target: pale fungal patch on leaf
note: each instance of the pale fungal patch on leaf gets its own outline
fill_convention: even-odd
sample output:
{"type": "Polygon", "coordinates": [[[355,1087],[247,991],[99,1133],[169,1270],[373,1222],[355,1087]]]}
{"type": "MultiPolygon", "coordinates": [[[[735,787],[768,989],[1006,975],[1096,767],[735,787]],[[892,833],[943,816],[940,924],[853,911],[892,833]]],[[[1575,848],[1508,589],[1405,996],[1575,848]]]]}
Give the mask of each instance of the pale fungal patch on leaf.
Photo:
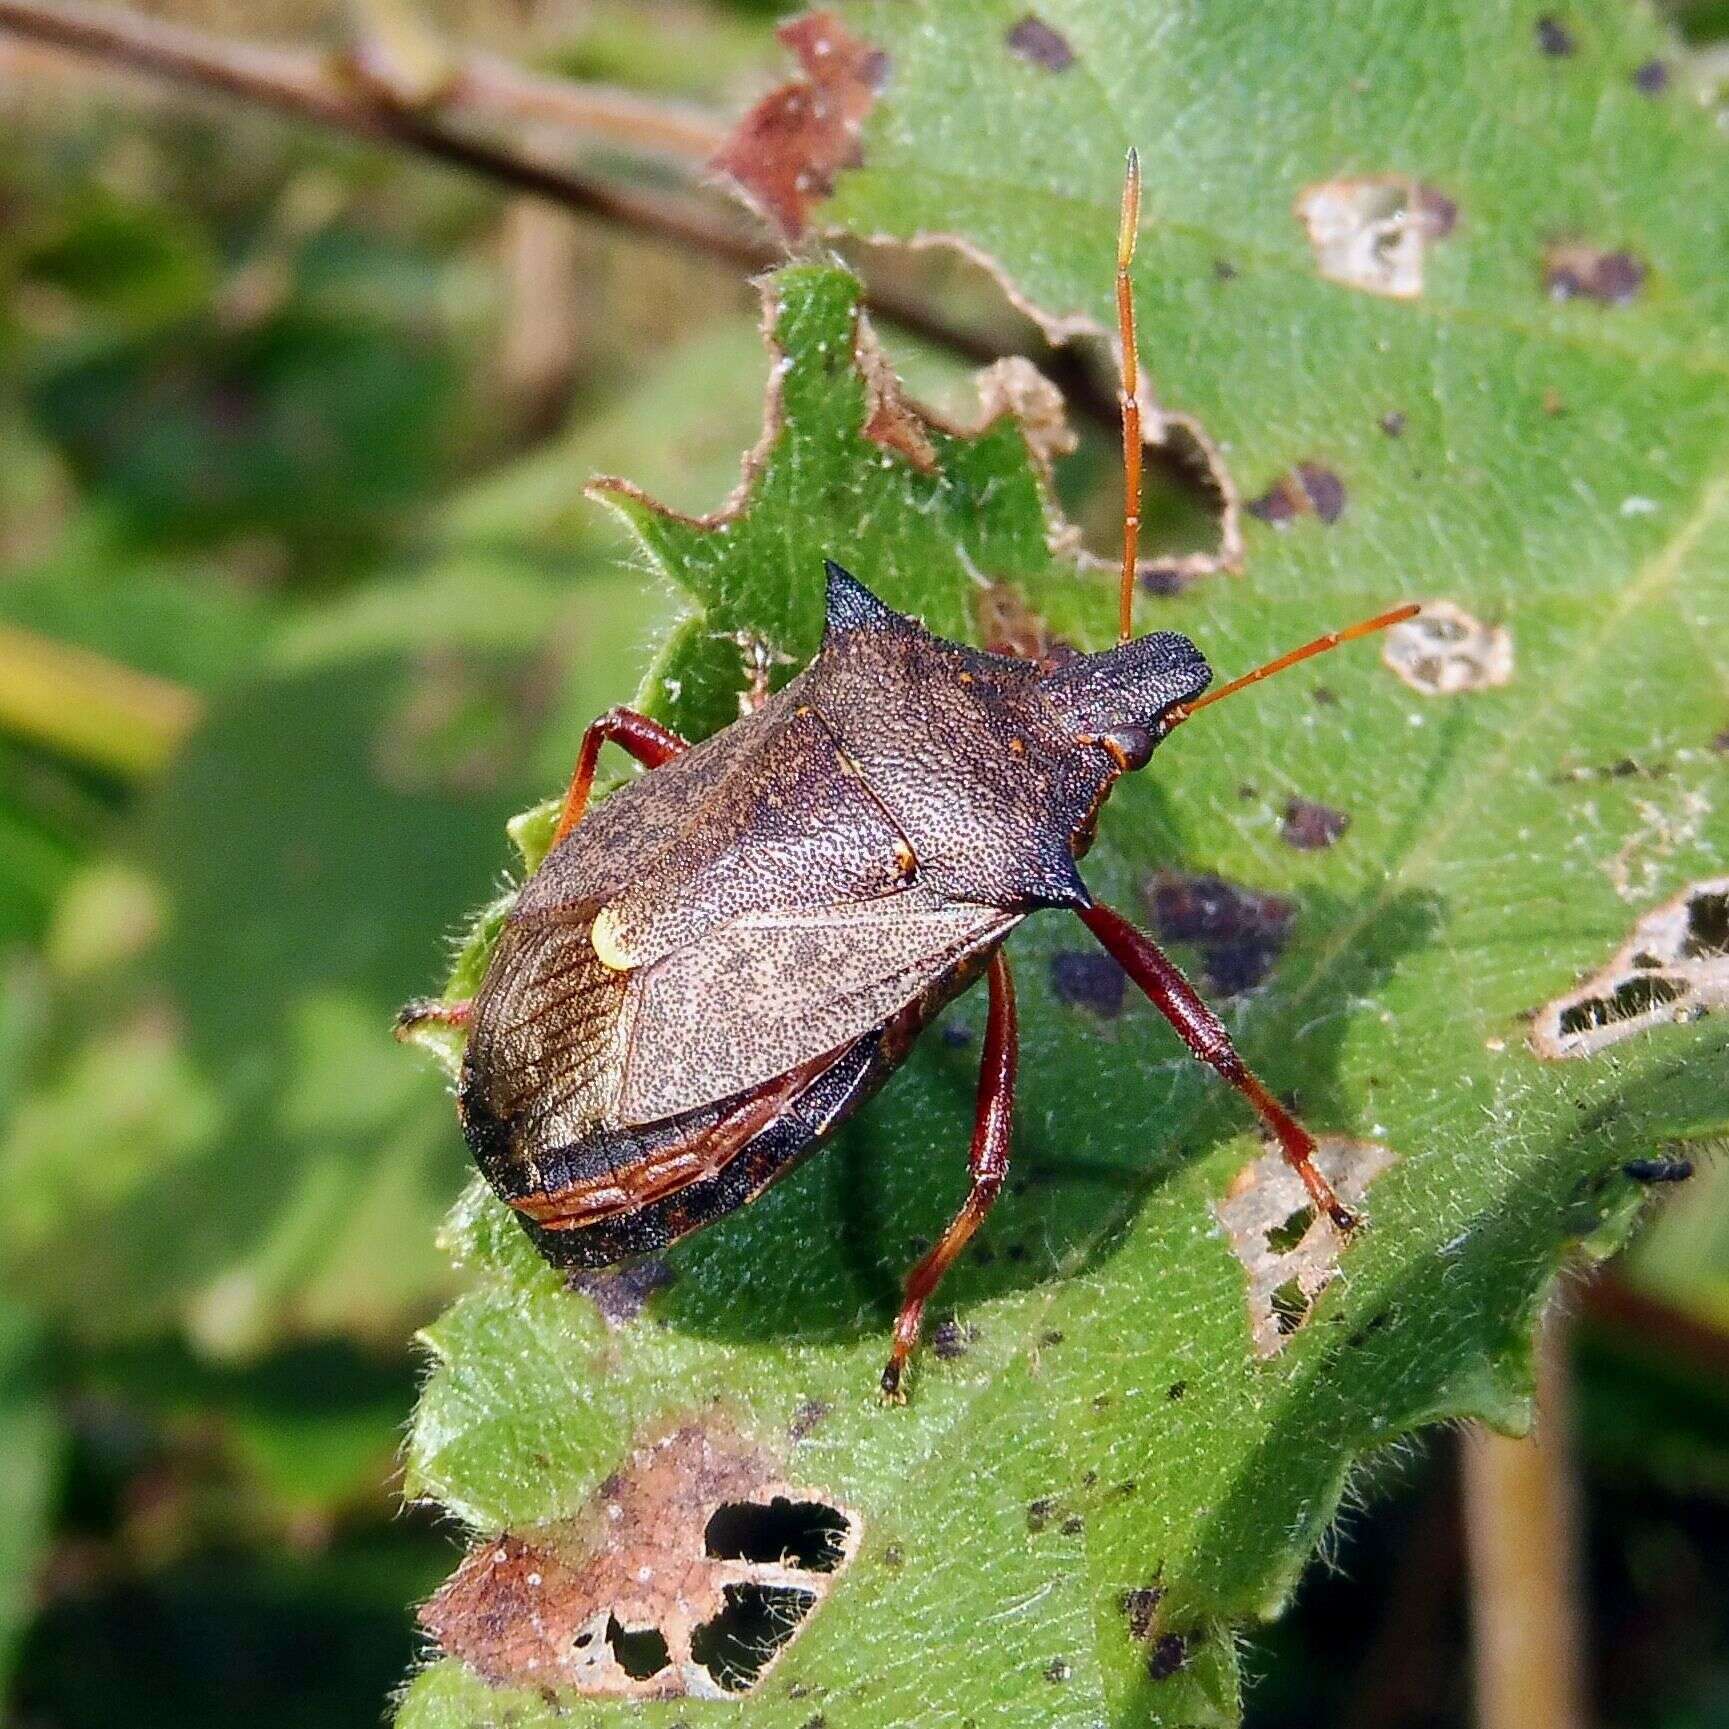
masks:
{"type": "MultiPolygon", "coordinates": [[[[1270,1148],[1239,1172],[1215,1211],[1247,1276],[1247,1299],[1254,1353],[1265,1360],[1276,1356],[1307,1319],[1315,1300],[1338,1274],[1341,1238],[1335,1226],[1317,1214],[1299,1176],[1277,1148],[1270,1148]]],[[[1378,1142],[1321,1136],[1314,1161],[1345,1204],[1359,1211],[1368,1187],[1397,1157],[1378,1142]]]]}
{"type": "Polygon", "coordinates": [[[1382,659],[1408,686],[1424,695],[1451,695],[1504,686],[1511,681],[1514,665],[1513,640],[1506,626],[1486,624],[1453,602],[1425,601],[1418,616],[1393,626],[1383,636],[1382,659]]]}
{"type": "Polygon", "coordinates": [[[419,1613],[442,1649],[494,1684],[573,1689],[581,1694],[622,1698],[735,1697],[755,1687],[858,1551],[859,1519],[824,1495],[787,1486],[775,1461],[721,1420],[685,1424],[637,1447],[621,1470],[600,1485],[577,1517],[483,1539],[419,1613]]]}
{"type": "Polygon", "coordinates": [[[1389,174],[1362,178],[1343,178],[1306,187],[1297,197],[1294,211],[1305,227],[1322,277],[1358,290],[1395,298],[1415,299],[1423,290],[1423,267],[1428,248],[1454,231],[1458,207],[1447,196],[1407,175],[1389,174]]]}
{"type": "Polygon", "coordinates": [[[1662,879],[1664,861],[1697,840],[1712,806],[1704,793],[1688,787],[1665,799],[1639,799],[1634,804],[1639,823],[1604,867],[1619,898],[1631,904],[1648,899],[1662,879]]]}
{"type": "Polygon", "coordinates": [[[1607,964],[1572,991],[1541,1007],[1531,1024],[1530,1045],[1536,1055],[1554,1061],[1589,1056],[1634,1035],[1729,1007],[1729,876],[1699,881],[1643,916],[1607,964]]]}

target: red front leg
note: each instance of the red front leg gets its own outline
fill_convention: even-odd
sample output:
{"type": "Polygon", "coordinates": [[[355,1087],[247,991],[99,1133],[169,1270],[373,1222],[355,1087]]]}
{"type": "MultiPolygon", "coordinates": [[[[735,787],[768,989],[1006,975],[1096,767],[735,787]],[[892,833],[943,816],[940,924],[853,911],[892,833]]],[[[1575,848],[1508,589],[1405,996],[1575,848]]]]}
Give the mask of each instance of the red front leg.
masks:
{"type": "Polygon", "coordinates": [[[601,748],[605,742],[615,742],[650,770],[677,756],[690,747],[684,738],[630,708],[618,707],[597,718],[585,732],[560,818],[551,843],[555,847],[581,819],[588,801],[601,748]]]}
{"type": "Polygon", "coordinates": [[[1222,1023],[1174,963],[1143,933],[1108,907],[1096,905],[1078,912],[1081,919],[1177,1031],[1192,1052],[1250,1101],[1278,1141],[1284,1156],[1299,1175],[1316,1207],[1343,1233],[1355,1228],[1358,1219],[1339,1199],[1312,1159],[1318,1147],[1313,1136],[1291,1115],[1244,1064],[1222,1023]]]}
{"type": "Polygon", "coordinates": [[[1012,980],[1005,956],[999,950],[993,955],[988,972],[989,1005],[969,1162],[971,1185],[967,1198],[939,1241],[908,1273],[890,1357],[880,1381],[885,1399],[902,1403],[901,1381],[905,1365],[918,1343],[925,1304],[985,1218],[1001,1190],[1008,1168],[1018,1053],[1018,1036],[1012,980]]]}

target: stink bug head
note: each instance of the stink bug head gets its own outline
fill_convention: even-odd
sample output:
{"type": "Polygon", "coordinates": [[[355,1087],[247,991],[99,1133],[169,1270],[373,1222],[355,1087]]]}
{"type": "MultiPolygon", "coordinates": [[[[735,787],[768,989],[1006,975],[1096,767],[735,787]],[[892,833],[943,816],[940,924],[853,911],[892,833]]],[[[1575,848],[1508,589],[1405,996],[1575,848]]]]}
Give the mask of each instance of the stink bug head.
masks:
{"type": "Polygon", "coordinates": [[[1043,678],[1041,687],[1069,735],[1083,743],[1103,743],[1125,768],[1141,768],[1172,723],[1167,716],[1198,698],[1211,681],[1212,671],[1192,641],[1176,632],[1154,632],[1098,653],[1072,656],[1043,678]]]}

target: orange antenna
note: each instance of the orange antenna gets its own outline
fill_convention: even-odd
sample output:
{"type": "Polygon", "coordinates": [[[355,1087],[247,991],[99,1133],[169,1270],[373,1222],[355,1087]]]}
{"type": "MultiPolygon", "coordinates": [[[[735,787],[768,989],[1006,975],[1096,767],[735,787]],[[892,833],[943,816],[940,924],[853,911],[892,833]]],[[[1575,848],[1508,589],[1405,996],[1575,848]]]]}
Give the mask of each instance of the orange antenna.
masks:
{"type": "Polygon", "coordinates": [[[1127,643],[1132,637],[1132,602],[1138,560],[1143,450],[1138,389],[1139,374],[1130,267],[1134,255],[1140,212],[1140,169],[1137,151],[1132,146],[1127,153],[1117,250],[1116,291],[1122,368],[1120,392],[1124,486],[1123,550],[1119,607],[1119,643],[1127,643]]]}
{"type": "Polygon", "coordinates": [[[1192,702],[1176,705],[1165,713],[1167,729],[1185,721],[1202,708],[1231,696],[1290,667],[1340,646],[1414,617],[1422,610],[1417,603],[1407,603],[1337,631],[1329,633],[1284,654],[1192,702]]]}

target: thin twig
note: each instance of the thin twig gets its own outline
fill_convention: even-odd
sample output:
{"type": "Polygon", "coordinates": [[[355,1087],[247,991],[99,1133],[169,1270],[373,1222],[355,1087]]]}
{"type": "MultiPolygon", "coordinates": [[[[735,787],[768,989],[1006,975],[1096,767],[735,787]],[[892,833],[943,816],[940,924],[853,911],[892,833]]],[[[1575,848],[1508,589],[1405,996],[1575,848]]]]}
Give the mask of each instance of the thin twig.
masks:
{"type": "MultiPolygon", "coordinates": [[[[481,140],[449,129],[437,105],[422,109],[393,105],[379,85],[345,69],[338,57],[308,50],[240,41],[74,0],[0,0],[0,30],[91,58],[255,104],[373,142],[391,143],[569,208],[757,270],[778,262],[779,249],[691,200],[627,189],[564,165],[549,164],[502,143],[481,140]]],[[[553,80],[503,77],[496,62],[485,62],[472,77],[459,61],[451,89],[459,95],[456,106],[478,115],[488,90],[508,109],[534,96],[544,118],[551,117],[553,80]]],[[[593,94],[573,84],[562,111],[568,124],[583,110],[592,123],[600,111],[593,94]]],[[[615,130],[623,124],[619,109],[610,113],[615,130]]]]}
{"type": "MultiPolygon", "coordinates": [[[[76,0],[0,0],[0,31],[102,62],[234,98],[375,143],[389,144],[634,232],[669,242],[756,273],[785,261],[782,247],[696,199],[628,187],[569,166],[549,164],[509,144],[453,131],[446,120],[452,110],[476,119],[556,122],[574,131],[693,157],[714,123],[690,110],[655,106],[644,98],[529,73],[484,56],[457,57],[437,99],[420,107],[392,102],[382,81],[366,75],[363,58],[347,65],[337,56],[300,48],[246,42],[76,0]]],[[[882,319],[976,364],[1000,358],[1002,347],[946,320],[917,298],[877,284],[867,287],[867,302],[882,319]]],[[[1083,414],[1114,425],[1115,412],[1072,351],[1063,350],[1040,362],[1083,414]]]]}

